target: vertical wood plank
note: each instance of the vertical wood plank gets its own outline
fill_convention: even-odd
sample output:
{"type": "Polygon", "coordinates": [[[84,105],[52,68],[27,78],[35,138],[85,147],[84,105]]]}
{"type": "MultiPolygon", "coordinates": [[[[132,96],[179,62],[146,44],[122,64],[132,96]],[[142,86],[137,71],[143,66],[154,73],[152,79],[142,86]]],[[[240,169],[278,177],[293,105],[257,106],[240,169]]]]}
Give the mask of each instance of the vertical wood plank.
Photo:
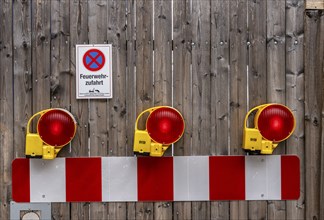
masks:
{"type": "MultiPolygon", "coordinates": [[[[249,39],[247,43],[249,50],[249,55],[248,90],[248,109],[267,102],[267,61],[266,38],[267,34],[266,30],[267,26],[267,1],[258,0],[256,1],[248,1],[248,31],[249,39]]],[[[255,219],[266,219],[267,213],[267,201],[254,201],[249,203],[248,218],[255,219]]]]}
{"type": "MultiPolygon", "coordinates": [[[[113,45],[112,52],[113,64],[112,68],[113,80],[113,98],[108,101],[108,110],[107,115],[109,118],[109,136],[108,145],[109,155],[114,156],[126,156],[126,146],[127,142],[126,138],[126,60],[127,56],[126,49],[126,32],[127,28],[126,23],[126,1],[113,0],[108,2],[108,18],[107,35],[108,43],[113,45]]],[[[109,203],[108,205],[109,219],[126,219],[126,203],[109,203]]]]}
{"type": "MultiPolygon", "coordinates": [[[[60,1],[56,0],[52,0],[51,3],[51,41],[50,45],[51,53],[51,66],[50,87],[51,103],[51,107],[58,107],[66,109],[70,111],[70,98],[71,94],[70,90],[71,84],[69,48],[70,35],[69,6],[69,2],[65,0],[60,1]]],[[[52,213],[55,218],[67,219],[70,215],[70,205],[67,203],[59,203],[55,204],[52,204],[52,213]]],[[[65,146],[60,152],[58,156],[62,156],[66,157],[69,156],[70,148],[69,146],[65,146]]]]}
{"type": "Polygon", "coordinates": [[[304,40],[304,1],[295,1],[287,0],[286,3],[286,104],[294,113],[296,121],[296,128],[291,138],[286,141],[286,150],[287,154],[295,154],[299,156],[300,160],[300,171],[301,175],[300,182],[300,198],[296,201],[286,201],[286,215],[287,219],[305,219],[305,207],[304,203],[305,197],[305,152],[304,113],[304,103],[305,99],[304,95],[305,91],[304,86],[304,52],[303,48],[304,40]]]}
{"type": "MultiPolygon", "coordinates": [[[[90,135],[89,148],[90,156],[107,156],[108,152],[109,137],[110,131],[109,126],[108,103],[106,99],[98,100],[94,99],[89,101],[89,130],[90,135]]],[[[108,5],[108,1],[104,0],[99,0],[97,1],[88,1],[88,28],[89,44],[102,44],[107,43],[108,5]]],[[[107,218],[109,215],[109,204],[103,203],[90,203],[90,212],[89,219],[98,218],[107,218]]]]}
{"type": "Polygon", "coordinates": [[[32,113],[32,91],[31,50],[31,2],[21,0],[13,2],[13,25],[14,29],[13,40],[14,48],[13,52],[14,64],[13,68],[14,76],[14,80],[13,85],[15,97],[14,100],[14,132],[15,136],[14,140],[14,149],[15,157],[24,157],[25,146],[26,128],[27,123],[32,113]]]}
{"type": "MultiPolygon", "coordinates": [[[[267,1],[267,101],[270,102],[285,104],[286,90],[285,57],[285,52],[286,48],[285,39],[285,1],[276,0],[274,1],[267,1]]],[[[269,203],[268,208],[268,218],[273,219],[285,219],[286,209],[286,205],[285,201],[274,201],[269,203]]],[[[285,143],[280,143],[273,153],[276,154],[284,154],[286,150],[285,143]]]]}
{"type": "Polygon", "coordinates": [[[171,13],[172,1],[154,0],[154,30],[155,34],[154,39],[154,99],[154,106],[161,105],[171,105],[172,99],[172,70],[171,66],[172,60],[172,15],[171,13]]]}
{"type": "MultiPolygon", "coordinates": [[[[232,155],[238,155],[245,154],[241,147],[243,138],[243,124],[248,105],[248,84],[247,74],[248,56],[248,49],[247,45],[248,33],[247,17],[248,13],[248,2],[239,0],[240,1],[230,1],[229,9],[230,23],[229,50],[230,48],[230,83],[229,89],[230,125],[229,141],[230,153],[232,155]]],[[[230,204],[230,219],[248,219],[248,202],[244,201],[232,201],[230,204]]]]}
{"type": "Polygon", "coordinates": [[[134,127],[136,119],[136,79],[135,56],[136,32],[135,27],[136,29],[136,0],[127,0],[127,6],[126,4],[127,10],[126,15],[127,21],[126,19],[127,25],[126,31],[127,49],[127,55],[126,86],[126,98],[127,96],[126,105],[126,117],[127,131],[126,156],[133,156],[133,147],[134,131],[134,127]]]}
{"type": "Polygon", "coordinates": [[[211,43],[211,99],[211,137],[212,155],[228,155],[229,153],[229,111],[229,83],[230,73],[229,64],[230,46],[229,31],[230,27],[229,18],[229,1],[211,1],[211,43]]]}
{"type": "Polygon", "coordinates": [[[43,110],[50,107],[50,76],[51,68],[50,45],[51,35],[50,37],[51,5],[51,1],[32,1],[32,17],[33,15],[32,24],[32,68],[33,76],[32,74],[33,82],[33,113],[43,110]]]}
{"type": "MultiPolygon", "coordinates": [[[[89,155],[88,143],[89,125],[89,115],[88,100],[77,100],[75,92],[76,90],[76,51],[75,44],[81,44],[88,43],[88,5],[87,0],[78,0],[76,1],[70,1],[70,67],[70,71],[72,76],[71,83],[71,110],[72,114],[76,117],[77,123],[77,131],[71,145],[71,153],[72,157],[85,156],[89,155]]],[[[71,203],[70,219],[89,219],[89,212],[90,203],[71,203]]]]}
{"type": "MultiPolygon", "coordinates": [[[[136,119],[136,80],[135,55],[136,33],[136,19],[135,21],[136,15],[136,0],[127,0],[127,6],[126,18],[127,26],[126,31],[127,49],[127,53],[126,86],[126,123],[127,127],[126,132],[126,156],[134,156],[133,149],[134,131],[134,127],[136,119]]],[[[127,205],[127,219],[135,219],[136,213],[136,202],[128,202],[127,205]]]]}
{"type": "MultiPolygon", "coordinates": [[[[285,31],[285,1],[277,0],[273,1],[267,1],[267,102],[271,102],[285,104],[285,94],[286,90],[285,87],[286,83],[285,66],[285,31]]],[[[268,212],[272,215],[278,215],[277,218],[284,218],[284,212],[281,210],[285,210],[285,206],[284,202],[275,202],[270,204],[268,212]],[[276,209],[275,206],[277,206],[279,210],[273,210],[272,207],[276,209]]],[[[282,143],[275,149],[274,154],[285,154],[285,143],[282,143]]]]}
{"type": "Polygon", "coordinates": [[[192,129],[192,86],[191,59],[192,55],[191,53],[192,49],[191,44],[192,42],[191,22],[191,13],[190,0],[181,0],[177,1],[174,1],[173,10],[173,80],[173,86],[174,84],[173,101],[174,107],[182,113],[185,121],[185,130],[182,138],[178,142],[174,144],[174,152],[175,156],[190,155],[192,147],[191,143],[192,129]]]}
{"type": "Polygon", "coordinates": [[[12,1],[1,1],[0,4],[0,66],[0,136],[0,170],[1,174],[0,181],[0,216],[5,219],[9,219],[9,211],[11,196],[11,162],[14,156],[13,153],[13,146],[14,114],[13,116],[14,109],[13,102],[14,98],[13,87],[13,53],[12,49],[13,45],[12,19],[12,1]]]}
{"type": "MultiPolygon", "coordinates": [[[[230,25],[229,18],[229,1],[211,1],[211,77],[211,151],[211,155],[229,155],[229,94],[230,89],[229,86],[230,74],[229,63],[230,49],[229,42],[230,44],[229,34],[230,25]]],[[[211,219],[229,219],[230,212],[229,211],[229,202],[223,201],[211,202],[211,219]]]]}
{"type": "MultiPolygon", "coordinates": [[[[136,2],[136,62],[136,117],[144,110],[148,108],[153,107],[153,100],[154,96],[152,83],[153,85],[153,1],[147,0],[140,0],[136,2]]],[[[136,203],[136,219],[153,219],[154,215],[154,207],[153,203],[136,203]]],[[[144,124],[140,124],[139,127],[144,127],[144,124]]]]}
{"type": "MultiPolygon", "coordinates": [[[[185,121],[185,131],[182,137],[178,142],[174,144],[174,155],[179,156],[190,155],[192,148],[191,142],[192,132],[192,91],[191,54],[191,43],[192,39],[191,24],[191,13],[190,0],[173,1],[173,83],[174,87],[173,98],[173,106],[182,113],[185,121]]],[[[191,219],[191,202],[173,202],[173,219],[191,219]]]]}
{"type": "Polygon", "coordinates": [[[320,204],[320,165],[321,135],[321,112],[323,104],[323,97],[324,93],[323,88],[323,41],[323,31],[321,34],[321,24],[323,24],[323,15],[322,11],[315,10],[306,11],[305,22],[305,100],[305,151],[306,183],[305,189],[306,219],[320,219],[320,211],[322,208],[320,204]]]}
{"type": "MultiPolygon", "coordinates": [[[[172,1],[155,0],[154,3],[154,59],[154,79],[153,83],[154,89],[154,106],[165,105],[172,106],[172,66],[172,13],[172,1]]],[[[154,219],[168,219],[172,218],[173,204],[166,202],[156,202],[154,205],[154,219]]],[[[171,145],[168,150],[165,152],[165,156],[172,156],[172,149],[171,145]]]]}
{"type": "MultiPolygon", "coordinates": [[[[210,74],[211,76],[210,53],[210,32],[211,34],[210,25],[210,1],[192,1],[192,32],[193,36],[192,39],[193,43],[192,54],[192,93],[193,105],[192,109],[193,119],[193,124],[192,151],[193,155],[210,155],[211,141],[210,142],[211,135],[211,94],[210,96],[211,89],[210,74]]],[[[197,219],[210,219],[210,202],[192,202],[192,218],[197,219]]]]}

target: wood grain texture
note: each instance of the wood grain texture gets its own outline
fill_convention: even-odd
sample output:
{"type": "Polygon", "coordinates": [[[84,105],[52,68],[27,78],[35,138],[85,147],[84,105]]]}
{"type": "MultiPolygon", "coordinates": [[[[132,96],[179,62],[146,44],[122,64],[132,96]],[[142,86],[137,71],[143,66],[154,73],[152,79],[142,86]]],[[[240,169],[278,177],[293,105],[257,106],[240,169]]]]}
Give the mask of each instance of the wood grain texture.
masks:
{"type": "MultiPolygon", "coordinates": [[[[245,154],[241,147],[243,138],[243,133],[242,129],[245,116],[248,106],[248,69],[249,53],[248,48],[250,49],[247,44],[249,38],[248,33],[248,26],[247,22],[249,18],[248,15],[248,2],[244,1],[230,1],[229,10],[230,33],[229,40],[230,44],[229,47],[230,60],[229,65],[230,70],[229,101],[229,106],[230,110],[229,115],[230,128],[229,139],[230,155],[238,155],[245,154]]],[[[230,209],[229,211],[230,219],[248,219],[248,202],[244,201],[232,201],[230,204],[230,209]]]]}
{"type": "Polygon", "coordinates": [[[192,35],[191,28],[192,20],[191,15],[190,0],[182,0],[178,1],[174,1],[173,10],[173,106],[180,111],[184,118],[185,122],[185,130],[181,139],[174,144],[174,156],[191,155],[192,147],[191,141],[192,137],[192,70],[191,66],[192,52],[192,35]]]}
{"type": "Polygon", "coordinates": [[[299,156],[300,160],[300,168],[301,176],[300,181],[301,185],[300,190],[300,198],[296,201],[286,201],[286,219],[305,219],[305,207],[304,203],[305,197],[305,179],[303,178],[305,175],[305,163],[304,159],[305,151],[304,114],[305,114],[304,103],[305,99],[304,95],[305,91],[304,84],[304,39],[304,1],[290,1],[286,1],[286,105],[293,111],[296,121],[296,128],[291,138],[286,141],[286,150],[287,154],[295,154],[299,156]]]}
{"type": "MultiPolygon", "coordinates": [[[[109,116],[110,112],[108,100],[104,99],[101,100],[97,99],[90,99],[89,102],[89,147],[89,156],[107,156],[109,151],[109,137],[110,133],[109,122],[109,116]]],[[[102,0],[96,1],[88,1],[88,30],[89,44],[103,44],[107,43],[108,27],[108,1],[102,0]]],[[[110,206],[106,206],[105,203],[90,203],[90,212],[89,219],[98,218],[105,218],[109,217],[109,210],[110,206]]]]}
{"type": "Polygon", "coordinates": [[[50,83],[51,65],[50,48],[51,34],[50,30],[51,14],[51,1],[32,1],[32,17],[33,15],[32,24],[32,53],[33,93],[33,113],[46,109],[50,107],[50,83]]]}
{"type": "MultiPolygon", "coordinates": [[[[55,1],[51,1],[51,15],[50,13],[51,20],[51,35],[50,33],[51,39],[51,62],[50,69],[51,67],[50,84],[50,91],[51,107],[56,108],[62,108],[66,109],[70,111],[70,106],[71,102],[70,98],[71,94],[70,90],[71,86],[70,61],[69,45],[70,41],[70,29],[69,12],[70,6],[69,1],[65,0],[61,1],[53,0],[55,1]]],[[[64,219],[69,218],[70,209],[70,205],[67,203],[59,203],[57,204],[52,204],[52,216],[55,218],[60,217],[58,218],[64,219]]],[[[66,157],[71,156],[71,150],[70,146],[65,146],[60,152],[58,156],[62,157],[66,157]]]]}
{"type": "MultiPolygon", "coordinates": [[[[79,0],[77,1],[70,1],[70,52],[70,72],[72,77],[71,82],[71,112],[75,117],[77,121],[77,131],[75,136],[71,144],[71,153],[72,157],[89,156],[89,148],[88,144],[89,136],[89,113],[88,100],[77,100],[76,97],[76,44],[83,44],[88,43],[88,4],[86,0],[79,0]]],[[[89,219],[89,211],[90,203],[70,203],[70,219],[89,219]]]]}
{"type": "MultiPolygon", "coordinates": [[[[126,21],[126,1],[108,1],[108,18],[107,35],[108,43],[112,45],[112,54],[113,64],[112,68],[113,80],[113,98],[108,101],[108,127],[109,131],[108,148],[108,155],[113,156],[126,156],[126,146],[127,142],[126,138],[126,103],[127,99],[126,94],[126,61],[127,57],[126,46],[126,32],[127,28],[126,21]]],[[[109,219],[126,219],[126,203],[109,203],[108,205],[109,219]]]]}
{"type": "Polygon", "coordinates": [[[323,207],[320,203],[320,190],[322,186],[320,180],[320,165],[322,158],[320,158],[321,146],[321,129],[322,125],[321,123],[324,90],[323,89],[323,50],[323,15],[322,11],[314,10],[306,11],[305,22],[305,100],[305,154],[306,182],[305,191],[306,219],[320,219],[320,211],[323,207]]]}
{"type": "MultiPolygon", "coordinates": [[[[173,81],[172,80],[172,12],[172,1],[156,0],[154,2],[154,47],[154,76],[153,80],[154,92],[154,106],[159,106],[163,105],[172,106],[173,81]]],[[[170,202],[156,202],[154,205],[154,219],[171,219],[173,215],[173,204],[170,202]]],[[[164,156],[172,156],[172,144],[165,153],[164,156]]]]}
{"type": "MultiPolygon", "coordinates": [[[[134,126],[136,119],[136,73],[135,58],[136,50],[135,52],[136,36],[136,32],[135,28],[136,22],[135,18],[136,16],[136,0],[128,0],[127,3],[126,19],[127,25],[126,29],[127,49],[127,55],[126,84],[126,126],[127,124],[126,133],[126,143],[125,156],[134,156],[133,150],[134,130],[134,126]]],[[[136,202],[131,202],[127,204],[127,219],[134,219],[136,215],[136,202]]]]}
{"type": "MultiPolygon", "coordinates": [[[[229,132],[230,106],[229,102],[230,98],[230,64],[230,28],[229,1],[211,1],[211,53],[211,78],[210,76],[211,86],[210,98],[211,104],[211,155],[229,155],[229,132]]],[[[229,202],[223,201],[211,202],[210,206],[211,208],[211,219],[229,219],[229,202]]]]}
{"type": "MultiPolygon", "coordinates": [[[[192,141],[191,143],[192,135],[192,78],[191,65],[192,53],[191,55],[192,48],[191,19],[190,0],[181,0],[179,1],[174,1],[173,10],[173,106],[180,111],[184,118],[185,122],[185,130],[181,139],[174,144],[174,155],[177,156],[191,155],[192,149],[192,141]]],[[[173,219],[191,219],[191,202],[173,202],[173,219]]]]}
{"type": "MultiPolygon", "coordinates": [[[[258,105],[262,104],[267,103],[267,53],[266,41],[267,31],[267,1],[248,1],[248,42],[247,40],[248,53],[248,110],[258,105]]],[[[248,203],[248,219],[266,219],[267,215],[267,201],[253,201],[248,203]]]]}
{"type": "MultiPolygon", "coordinates": [[[[192,93],[193,109],[192,107],[193,120],[192,155],[209,155],[211,151],[211,98],[210,94],[211,90],[211,69],[210,58],[211,60],[210,51],[211,44],[210,33],[211,33],[210,26],[210,2],[202,1],[193,1],[192,4],[192,93]]],[[[210,202],[192,202],[192,218],[197,219],[206,219],[210,218],[210,202]]]]}
{"type": "Polygon", "coordinates": [[[306,9],[312,10],[310,9],[317,10],[323,10],[324,8],[324,1],[322,0],[306,0],[306,1],[305,5],[306,9]]]}
{"type": "Polygon", "coordinates": [[[14,120],[13,115],[14,107],[13,102],[14,98],[13,87],[13,53],[12,48],[13,44],[12,33],[12,1],[1,1],[0,6],[0,31],[0,55],[0,133],[0,170],[1,174],[0,181],[0,214],[1,218],[9,219],[9,212],[11,196],[11,162],[13,158],[13,154],[14,120]]]}
{"type": "MultiPolygon", "coordinates": [[[[285,60],[286,41],[285,34],[285,23],[286,25],[285,16],[285,1],[277,0],[273,1],[268,1],[267,4],[267,102],[272,103],[277,103],[286,104],[286,85],[285,62],[282,61],[285,60]]],[[[268,204],[268,218],[273,219],[284,219],[286,214],[286,205],[285,201],[273,201],[268,204]]],[[[285,143],[280,143],[273,153],[276,154],[285,154],[286,147],[285,143]]]]}
{"type": "Polygon", "coordinates": [[[32,38],[31,37],[31,2],[17,1],[13,3],[13,24],[14,28],[13,43],[13,59],[14,87],[13,87],[16,98],[14,100],[14,132],[15,136],[14,140],[14,153],[15,157],[23,157],[24,155],[25,148],[26,126],[28,121],[32,114],[32,77],[31,64],[32,60],[31,45],[32,38]]]}
{"type": "MultiPolygon", "coordinates": [[[[136,31],[136,56],[135,54],[136,60],[135,59],[136,66],[136,116],[146,109],[154,106],[153,77],[153,12],[154,2],[149,0],[141,0],[136,2],[136,25],[135,23],[136,31]]],[[[135,219],[154,219],[154,203],[136,203],[136,210],[135,219]]],[[[144,119],[139,122],[140,129],[145,127],[144,119]]]]}

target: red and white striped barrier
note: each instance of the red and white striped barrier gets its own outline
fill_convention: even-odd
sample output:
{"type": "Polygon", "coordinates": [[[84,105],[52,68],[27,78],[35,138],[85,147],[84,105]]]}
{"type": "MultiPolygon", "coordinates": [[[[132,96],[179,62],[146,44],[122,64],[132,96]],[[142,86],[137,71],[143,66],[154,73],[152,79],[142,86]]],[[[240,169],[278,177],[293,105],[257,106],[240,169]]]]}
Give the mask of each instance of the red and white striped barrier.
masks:
{"type": "Polygon", "coordinates": [[[19,202],[76,202],[87,201],[91,202],[100,201],[104,202],[129,201],[196,201],[219,200],[291,200],[299,198],[300,188],[300,164],[298,156],[288,155],[272,155],[270,156],[195,156],[163,157],[159,158],[153,157],[111,157],[77,158],[58,158],[53,160],[31,159],[15,159],[12,164],[12,196],[14,201],[19,202]]]}

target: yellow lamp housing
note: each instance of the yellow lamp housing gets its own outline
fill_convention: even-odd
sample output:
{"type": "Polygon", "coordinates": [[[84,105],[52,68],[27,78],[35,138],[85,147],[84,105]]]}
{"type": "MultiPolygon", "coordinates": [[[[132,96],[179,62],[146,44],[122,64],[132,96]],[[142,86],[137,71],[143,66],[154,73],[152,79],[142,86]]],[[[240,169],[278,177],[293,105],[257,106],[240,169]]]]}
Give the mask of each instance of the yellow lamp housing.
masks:
{"type": "Polygon", "coordinates": [[[150,108],[140,113],[136,121],[135,126],[134,145],[133,149],[134,153],[148,155],[156,157],[161,157],[171,144],[175,143],[180,139],[184,132],[185,123],[183,118],[179,111],[174,108],[167,106],[160,106],[156,107],[150,108]],[[145,130],[138,130],[138,124],[139,120],[145,113],[149,113],[146,122],[146,126],[145,130]]]}
{"type": "Polygon", "coordinates": [[[251,109],[247,114],[244,121],[243,142],[243,149],[251,152],[265,154],[272,154],[274,150],[280,142],[285,140],[291,136],[296,126],[296,122],[293,114],[291,110],[287,107],[281,104],[271,103],[257,106],[251,109]],[[247,122],[250,114],[257,111],[254,117],[254,128],[247,128],[247,122]]]}
{"type": "Polygon", "coordinates": [[[58,108],[54,108],[41,111],[33,115],[29,120],[27,126],[26,142],[25,155],[28,157],[34,157],[46,159],[53,159],[57,157],[58,152],[74,138],[76,131],[76,121],[72,114],[64,109],[58,108]],[[32,121],[36,116],[40,116],[37,122],[37,133],[30,133],[30,125],[32,121]]]}

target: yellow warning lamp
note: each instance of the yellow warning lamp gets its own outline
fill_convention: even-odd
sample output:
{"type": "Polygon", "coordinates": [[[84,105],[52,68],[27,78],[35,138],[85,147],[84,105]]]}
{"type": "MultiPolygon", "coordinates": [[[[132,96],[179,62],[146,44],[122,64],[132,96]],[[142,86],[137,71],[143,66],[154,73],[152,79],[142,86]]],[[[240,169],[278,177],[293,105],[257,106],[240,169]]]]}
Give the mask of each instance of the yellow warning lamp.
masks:
{"type": "Polygon", "coordinates": [[[26,144],[25,155],[28,157],[40,157],[44,159],[54,159],[57,155],[60,150],[72,140],[75,135],[76,131],[76,121],[71,113],[64,109],[58,108],[54,108],[41,111],[33,115],[29,120],[27,126],[26,144]],[[37,133],[30,133],[30,123],[36,116],[40,116],[37,123],[37,133]]]}
{"type": "Polygon", "coordinates": [[[291,110],[287,107],[283,105],[279,104],[265,104],[256,107],[250,110],[247,114],[245,118],[244,124],[243,141],[243,149],[249,151],[264,154],[272,154],[274,149],[277,147],[278,143],[285,140],[290,137],[294,130],[296,125],[295,119],[293,114],[291,110]],[[251,113],[257,111],[254,117],[254,128],[247,128],[247,121],[251,113]]]}
{"type": "Polygon", "coordinates": [[[171,107],[167,106],[159,106],[157,107],[149,108],[141,113],[137,118],[135,126],[134,146],[133,149],[134,153],[145,154],[156,157],[161,157],[170,145],[174,143],[180,139],[184,132],[185,124],[184,120],[182,116],[179,111],[171,107]],[[138,130],[138,121],[145,113],[149,113],[146,122],[146,130],[138,130]]]}

